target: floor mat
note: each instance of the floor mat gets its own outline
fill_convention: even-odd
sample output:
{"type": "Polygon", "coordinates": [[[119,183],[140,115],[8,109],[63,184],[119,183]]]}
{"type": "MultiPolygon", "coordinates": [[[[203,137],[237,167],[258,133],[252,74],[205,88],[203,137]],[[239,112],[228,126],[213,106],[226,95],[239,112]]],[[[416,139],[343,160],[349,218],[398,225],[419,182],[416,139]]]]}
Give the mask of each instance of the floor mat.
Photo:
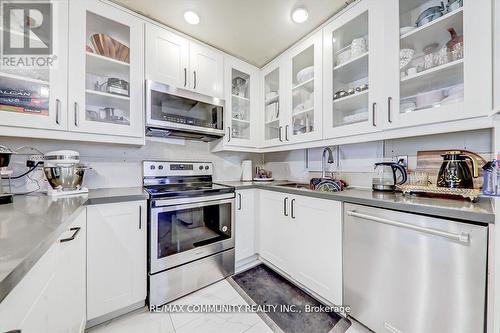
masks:
{"type": "Polygon", "coordinates": [[[285,333],[305,332],[325,333],[330,332],[345,332],[349,326],[349,322],[337,314],[330,312],[304,312],[305,305],[320,306],[321,304],[316,300],[265,265],[261,264],[257,266],[233,276],[232,279],[248,296],[256,305],[264,306],[267,305],[277,305],[278,309],[276,312],[272,311],[265,314],[285,333]],[[296,305],[298,310],[302,310],[302,312],[293,312],[279,311],[281,305],[296,305]]]}

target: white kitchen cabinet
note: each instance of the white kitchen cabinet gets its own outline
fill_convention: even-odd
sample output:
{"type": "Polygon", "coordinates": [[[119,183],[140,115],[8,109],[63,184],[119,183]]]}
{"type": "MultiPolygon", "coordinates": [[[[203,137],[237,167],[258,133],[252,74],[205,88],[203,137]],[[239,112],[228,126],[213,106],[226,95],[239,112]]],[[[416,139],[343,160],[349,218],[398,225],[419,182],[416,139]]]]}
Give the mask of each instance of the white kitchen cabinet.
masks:
{"type": "MultiPolygon", "coordinates": [[[[32,67],[4,66],[0,69],[0,125],[5,126],[63,130],[67,130],[67,88],[68,32],[66,28],[68,24],[68,1],[49,1],[52,3],[53,17],[57,18],[54,23],[58,28],[53,31],[53,37],[51,41],[53,50],[49,56],[53,63],[49,68],[32,67]],[[20,102],[15,96],[29,97],[31,101],[20,102]]],[[[34,39],[34,43],[41,43],[34,39]]],[[[12,35],[17,33],[11,30],[12,35]]]]}
{"type": "Polygon", "coordinates": [[[285,91],[288,101],[286,104],[289,112],[286,113],[287,117],[284,133],[284,141],[292,143],[298,143],[317,140],[322,138],[322,114],[323,110],[322,103],[322,74],[323,59],[322,36],[322,31],[318,32],[291,49],[286,57],[287,61],[287,78],[283,84],[286,85],[285,91]]]}
{"type": "Polygon", "coordinates": [[[260,205],[259,213],[260,217],[259,222],[259,244],[258,251],[260,256],[285,272],[290,273],[292,268],[294,246],[292,238],[294,233],[292,229],[294,227],[290,224],[289,213],[289,196],[282,193],[270,191],[260,191],[260,205]]]}
{"type": "Polygon", "coordinates": [[[70,35],[69,52],[70,58],[68,107],[69,111],[69,129],[74,132],[91,133],[132,137],[144,137],[143,115],[144,111],[143,99],[144,83],[144,52],[143,21],[138,18],[115,7],[96,0],[70,1],[70,23],[69,27],[70,35]],[[104,42],[92,43],[93,37],[101,35],[104,42]],[[108,46],[113,43],[122,43],[121,48],[108,46]]]}
{"type": "Polygon", "coordinates": [[[267,147],[280,145],[285,143],[283,135],[283,129],[286,125],[287,119],[285,113],[286,108],[285,104],[287,101],[285,97],[283,83],[286,77],[285,70],[286,65],[283,58],[279,58],[261,70],[261,95],[263,99],[263,116],[261,120],[263,128],[262,146],[267,147]]]}
{"type": "Polygon", "coordinates": [[[155,25],[146,23],[146,68],[147,78],[153,81],[159,82],[176,87],[188,88],[190,76],[188,78],[189,60],[189,41],[186,39],[170,31],[155,25]]]}
{"type": "Polygon", "coordinates": [[[261,191],[260,198],[260,213],[259,252],[260,256],[290,276],[305,287],[334,304],[342,304],[342,207],[340,202],[270,191],[261,191]]]}
{"type": "Polygon", "coordinates": [[[480,6],[476,1],[463,1],[463,7],[447,12],[441,17],[400,35],[400,28],[414,26],[420,13],[429,7],[439,5],[439,1],[392,0],[383,2],[385,15],[385,46],[387,58],[385,69],[386,77],[384,111],[384,120],[387,128],[405,127],[477,117],[490,114],[492,109],[492,77],[485,73],[492,73],[492,23],[491,19],[492,1],[482,1],[480,6]],[[400,68],[399,52],[404,49],[411,49],[415,52],[408,66],[400,68]],[[452,49],[446,47],[451,37],[448,28],[453,28],[458,35],[463,35],[463,42],[452,49]]]}
{"type": "Polygon", "coordinates": [[[85,236],[86,220],[86,213],[84,209],[71,225],[38,261],[19,283],[0,304],[0,331],[5,332],[11,330],[20,329],[23,333],[56,332],[72,333],[83,332],[85,323],[85,250],[86,240],[85,236]]]}
{"type": "Polygon", "coordinates": [[[192,74],[191,89],[205,95],[223,98],[223,74],[224,70],[223,63],[223,57],[222,53],[206,46],[191,41],[189,46],[190,50],[190,67],[192,74]]]}
{"type": "Polygon", "coordinates": [[[225,68],[225,98],[226,102],[225,115],[225,124],[227,124],[227,133],[224,139],[224,146],[253,147],[259,146],[257,138],[259,125],[259,69],[240,60],[230,57],[226,57],[224,62],[225,68]]]}
{"type": "Polygon", "coordinates": [[[293,276],[302,284],[336,305],[342,304],[342,202],[321,199],[305,196],[290,196],[290,215],[291,223],[295,225],[293,243],[295,244],[293,276]]]}
{"type": "Polygon", "coordinates": [[[146,298],[147,268],[146,233],[147,225],[146,208],[146,201],[129,202],[97,205],[87,207],[87,240],[88,244],[87,255],[87,320],[89,321],[111,313],[135,306],[143,305],[146,298]]]}
{"type": "Polygon", "coordinates": [[[236,263],[244,259],[246,259],[256,254],[255,245],[255,237],[256,217],[255,211],[257,207],[255,200],[255,189],[248,189],[246,190],[238,190],[236,193],[235,227],[235,259],[236,263]]]}
{"type": "Polygon", "coordinates": [[[151,80],[169,85],[176,88],[180,88],[198,92],[202,94],[214,97],[223,98],[223,85],[224,77],[223,54],[219,51],[187,39],[165,29],[150,23],[146,23],[146,78],[151,80]]]}
{"type": "Polygon", "coordinates": [[[383,129],[383,123],[379,116],[382,108],[381,90],[385,84],[384,73],[380,70],[383,66],[385,53],[383,35],[381,31],[385,17],[380,12],[380,1],[374,0],[363,0],[338,17],[323,29],[324,43],[324,60],[323,83],[324,90],[323,113],[323,138],[333,138],[379,131],[383,129]]]}

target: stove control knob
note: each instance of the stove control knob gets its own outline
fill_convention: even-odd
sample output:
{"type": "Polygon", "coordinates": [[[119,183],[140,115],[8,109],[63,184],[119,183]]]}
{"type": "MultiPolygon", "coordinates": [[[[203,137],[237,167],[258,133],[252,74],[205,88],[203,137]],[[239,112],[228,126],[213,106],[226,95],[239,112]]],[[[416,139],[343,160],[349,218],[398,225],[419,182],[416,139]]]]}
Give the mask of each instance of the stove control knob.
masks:
{"type": "Polygon", "coordinates": [[[159,165],[158,168],[160,170],[164,169],[163,168],[163,165],[159,165]]]}
{"type": "Polygon", "coordinates": [[[151,165],[150,168],[151,170],[155,170],[155,165],[151,165]]]}
{"type": "Polygon", "coordinates": [[[205,167],[205,170],[209,170],[209,166],[207,164],[205,167]]]}
{"type": "Polygon", "coordinates": [[[203,170],[203,166],[201,164],[199,167],[199,170],[203,170]]]}

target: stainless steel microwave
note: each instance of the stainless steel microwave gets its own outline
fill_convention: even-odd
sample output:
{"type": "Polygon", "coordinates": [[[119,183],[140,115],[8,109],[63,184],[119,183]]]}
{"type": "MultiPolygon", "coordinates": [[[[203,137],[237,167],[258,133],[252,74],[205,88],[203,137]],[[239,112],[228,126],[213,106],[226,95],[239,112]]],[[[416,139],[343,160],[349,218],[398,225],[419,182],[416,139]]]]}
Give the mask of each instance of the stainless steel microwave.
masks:
{"type": "Polygon", "coordinates": [[[224,104],[224,100],[177,88],[164,84],[148,80],[146,82],[146,136],[184,138],[194,140],[211,141],[219,138],[225,135],[223,120],[224,104]]]}

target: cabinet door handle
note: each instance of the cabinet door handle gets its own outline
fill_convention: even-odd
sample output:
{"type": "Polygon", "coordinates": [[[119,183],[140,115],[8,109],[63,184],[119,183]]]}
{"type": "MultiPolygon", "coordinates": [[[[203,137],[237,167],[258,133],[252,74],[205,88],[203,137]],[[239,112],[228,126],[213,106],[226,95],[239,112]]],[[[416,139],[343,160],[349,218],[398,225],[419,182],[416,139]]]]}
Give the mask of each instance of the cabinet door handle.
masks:
{"type": "Polygon", "coordinates": [[[77,128],[79,125],[79,106],[77,102],[75,102],[74,105],[74,118],[75,116],[74,123],[77,128]]]}
{"type": "Polygon", "coordinates": [[[372,124],[375,128],[377,126],[376,123],[376,117],[375,119],[376,111],[376,107],[377,103],[375,101],[372,105],[372,124]]]}
{"type": "Polygon", "coordinates": [[[391,111],[392,97],[388,97],[388,122],[391,123],[392,123],[391,115],[391,111]]]}
{"type": "Polygon", "coordinates": [[[288,197],[285,197],[284,200],[284,205],[283,210],[284,216],[288,216],[287,207],[288,197]]]}
{"type": "Polygon", "coordinates": [[[231,127],[228,127],[228,142],[232,141],[231,140],[231,127]]]}
{"type": "Polygon", "coordinates": [[[74,240],[76,236],[79,232],[81,228],[82,227],[73,227],[75,228],[70,228],[70,231],[74,231],[74,232],[71,237],[62,239],[60,240],[61,244],[62,242],[66,242],[74,240]]]}
{"type": "Polygon", "coordinates": [[[57,125],[61,124],[60,123],[60,109],[61,103],[60,99],[56,99],[56,118],[55,120],[57,125]]]}
{"type": "Polygon", "coordinates": [[[241,210],[242,206],[242,198],[240,193],[238,193],[238,210],[241,210]]]}
{"type": "Polygon", "coordinates": [[[294,205],[295,199],[292,199],[291,202],[291,215],[292,219],[295,219],[294,210],[294,205]]]}
{"type": "Polygon", "coordinates": [[[279,141],[282,142],[283,142],[282,137],[282,126],[279,126],[279,141]]]}
{"type": "Polygon", "coordinates": [[[142,205],[139,205],[139,229],[142,229],[142,205]]]}
{"type": "Polygon", "coordinates": [[[197,83],[197,76],[196,71],[193,71],[194,78],[194,82],[193,89],[196,89],[197,83]]]}
{"type": "Polygon", "coordinates": [[[184,87],[188,86],[187,85],[187,68],[184,68],[184,87]]]}
{"type": "Polygon", "coordinates": [[[286,125],[285,128],[285,140],[288,141],[289,141],[288,135],[288,131],[289,125],[286,125]]]}

